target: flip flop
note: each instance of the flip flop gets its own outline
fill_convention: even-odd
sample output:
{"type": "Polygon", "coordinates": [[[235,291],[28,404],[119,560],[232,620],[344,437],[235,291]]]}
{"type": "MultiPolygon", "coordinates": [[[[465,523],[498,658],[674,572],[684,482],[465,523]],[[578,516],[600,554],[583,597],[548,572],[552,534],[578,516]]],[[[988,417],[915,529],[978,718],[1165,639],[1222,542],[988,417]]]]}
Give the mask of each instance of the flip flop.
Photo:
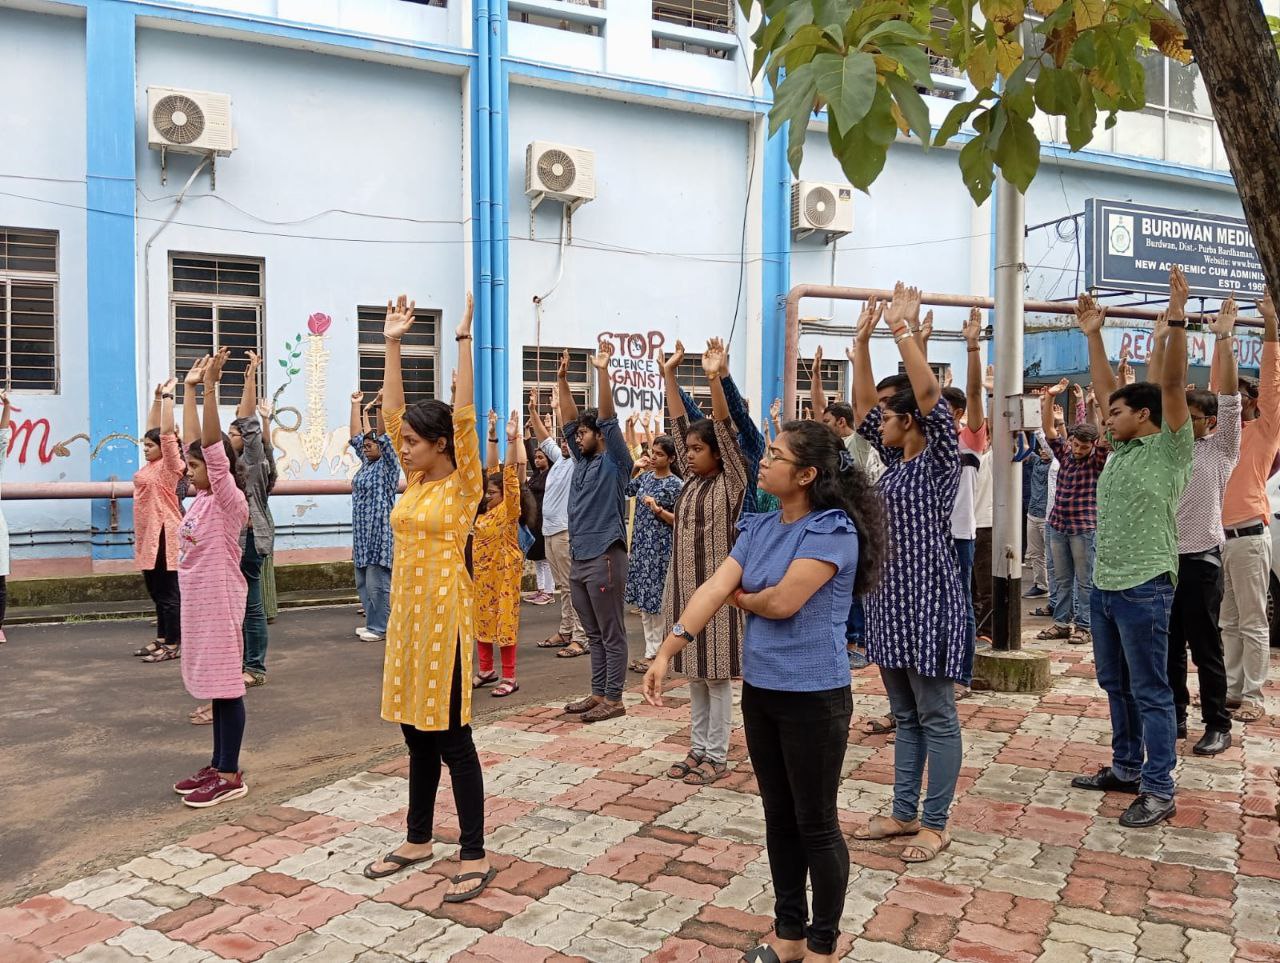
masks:
{"type": "Polygon", "coordinates": [[[865,828],[855,830],[854,838],[865,841],[886,839],[902,836],[914,836],[918,834],[921,828],[918,820],[913,820],[906,823],[902,823],[891,817],[876,815],[871,818],[865,828]]]}
{"type": "Polygon", "coordinates": [[[461,893],[447,894],[443,898],[445,902],[458,903],[467,901],[481,894],[496,876],[498,871],[495,867],[491,867],[486,873],[474,872],[460,874],[453,876],[450,881],[455,884],[474,879],[482,880],[477,887],[461,893]]]}
{"type": "Polygon", "coordinates": [[[394,864],[393,868],[376,872],[373,867],[378,860],[370,863],[363,869],[363,875],[370,879],[378,879],[393,875],[410,866],[430,860],[434,854],[418,858],[407,858],[392,852],[382,857],[381,862],[394,864]]]}
{"type": "Polygon", "coordinates": [[[882,735],[894,732],[896,729],[896,722],[890,715],[885,715],[864,720],[861,724],[863,733],[874,735],[882,735]],[[888,725],[884,724],[887,719],[888,725]]]}
{"type": "Polygon", "coordinates": [[[639,674],[646,674],[649,668],[649,663],[639,660],[633,660],[628,667],[629,671],[639,674]]]}
{"type": "Polygon", "coordinates": [[[519,685],[513,680],[502,680],[489,695],[494,698],[501,698],[509,696],[514,693],[519,691],[519,685]]]}
{"type": "Polygon", "coordinates": [[[472,684],[473,689],[480,689],[497,683],[501,677],[496,671],[489,674],[481,673],[476,673],[473,677],[472,684]]]}
{"type": "Polygon", "coordinates": [[[536,643],[536,647],[544,649],[559,648],[563,648],[569,646],[570,642],[566,640],[558,634],[536,643]]]}
{"type": "Polygon", "coordinates": [[[189,722],[193,725],[201,726],[206,725],[212,725],[213,720],[211,707],[200,706],[189,715],[189,722]]]}
{"type": "Polygon", "coordinates": [[[782,963],[780,958],[772,947],[767,944],[762,944],[745,953],[741,959],[742,963],[782,963]]]}
{"type": "Polygon", "coordinates": [[[561,658],[568,659],[580,657],[588,654],[586,648],[579,646],[575,649],[572,642],[569,646],[556,653],[556,658],[561,658]]]}

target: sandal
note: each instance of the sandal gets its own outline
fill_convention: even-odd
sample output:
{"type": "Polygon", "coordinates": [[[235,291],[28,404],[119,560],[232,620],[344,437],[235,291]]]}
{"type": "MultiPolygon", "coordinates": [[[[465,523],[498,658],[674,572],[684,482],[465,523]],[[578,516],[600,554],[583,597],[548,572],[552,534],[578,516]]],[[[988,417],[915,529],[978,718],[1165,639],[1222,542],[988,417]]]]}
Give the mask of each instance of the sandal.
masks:
{"type": "Polygon", "coordinates": [[[481,894],[498,873],[496,867],[490,867],[487,872],[474,872],[459,874],[451,877],[450,882],[456,884],[475,879],[481,880],[478,886],[460,893],[446,894],[443,898],[445,902],[456,903],[468,901],[481,894]]]}
{"type": "Polygon", "coordinates": [[[410,866],[430,860],[434,854],[416,858],[403,857],[391,851],[380,859],[370,863],[363,869],[363,875],[370,879],[378,879],[387,877],[395,874],[410,866]],[[374,865],[379,861],[393,864],[392,868],[384,870],[373,870],[374,865]]]}
{"type": "Polygon", "coordinates": [[[1266,713],[1263,706],[1255,703],[1242,703],[1242,705],[1231,713],[1233,720],[1248,723],[1257,722],[1263,719],[1266,713]]]}
{"type": "Polygon", "coordinates": [[[1048,605],[1036,607],[1032,610],[1031,615],[1037,617],[1052,617],[1052,610],[1048,605]]]}
{"type": "Polygon", "coordinates": [[[536,647],[544,649],[557,648],[565,648],[571,643],[558,633],[537,643],[536,647]]]}
{"type": "Polygon", "coordinates": [[[513,680],[503,679],[491,693],[491,697],[496,698],[501,698],[509,696],[519,690],[519,685],[513,680]]]}
{"type": "Polygon", "coordinates": [[[701,765],[703,761],[703,757],[691,751],[690,751],[684,761],[675,763],[668,769],[667,774],[668,778],[677,780],[681,780],[697,767],[701,765]]]}
{"type": "Polygon", "coordinates": [[[153,653],[142,658],[142,662],[151,664],[169,661],[180,658],[180,650],[178,646],[163,645],[153,653]]]}
{"type": "Polygon", "coordinates": [[[927,827],[922,827],[912,842],[905,847],[901,857],[906,863],[921,863],[930,861],[949,846],[951,839],[948,833],[944,830],[940,832],[927,827]],[[934,844],[920,841],[926,834],[936,840],[934,844]],[[910,850],[916,850],[926,855],[909,856],[910,850]]]}
{"type": "Polygon", "coordinates": [[[1039,640],[1070,640],[1072,636],[1072,632],[1071,627],[1055,625],[1040,631],[1036,634],[1035,638],[1039,640]]]}
{"type": "Polygon", "coordinates": [[[250,672],[246,670],[242,674],[246,688],[261,686],[266,684],[266,675],[258,673],[250,672]]]}
{"type": "Polygon", "coordinates": [[[131,654],[135,657],[143,657],[152,655],[158,652],[164,647],[164,643],[153,641],[147,645],[139,648],[131,654]]]}
{"type": "Polygon", "coordinates": [[[586,648],[575,642],[569,644],[560,651],[556,653],[556,658],[576,658],[588,654],[586,648]]]}
{"type": "Polygon", "coordinates": [[[878,717],[867,719],[862,722],[862,730],[864,734],[876,735],[882,735],[890,733],[896,730],[896,721],[890,714],[878,717]]]}
{"type": "Polygon", "coordinates": [[[876,815],[871,818],[865,828],[855,830],[854,838],[861,840],[878,840],[902,836],[914,836],[922,830],[918,818],[904,823],[890,816],[876,815]]]}
{"type": "Polygon", "coordinates": [[[189,716],[189,720],[191,724],[200,726],[205,725],[211,725],[213,721],[212,704],[206,704],[198,707],[189,716]]]}
{"type": "Polygon", "coordinates": [[[709,760],[705,760],[685,775],[682,781],[687,785],[704,786],[713,784],[728,773],[727,763],[714,763],[709,760]]]}
{"type": "Polygon", "coordinates": [[[633,660],[628,667],[629,670],[638,674],[646,674],[649,668],[651,663],[645,660],[633,660]]]}
{"type": "Polygon", "coordinates": [[[579,720],[584,723],[593,723],[605,721],[623,716],[627,713],[625,707],[621,702],[614,704],[602,699],[595,707],[580,715],[579,720]]]}
{"type": "Polygon", "coordinates": [[[594,695],[590,695],[580,700],[569,703],[563,707],[566,714],[575,715],[585,713],[594,708],[601,702],[601,698],[594,695]]]}
{"type": "Polygon", "coordinates": [[[472,682],[473,689],[480,689],[494,684],[498,682],[500,677],[496,670],[489,673],[477,673],[473,675],[472,682]]]}
{"type": "Polygon", "coordinates": [[[773,947],[767,944],[762,944],[755,947],[742,956],[741,963],[784,963],[777,954],[773,947]]]}

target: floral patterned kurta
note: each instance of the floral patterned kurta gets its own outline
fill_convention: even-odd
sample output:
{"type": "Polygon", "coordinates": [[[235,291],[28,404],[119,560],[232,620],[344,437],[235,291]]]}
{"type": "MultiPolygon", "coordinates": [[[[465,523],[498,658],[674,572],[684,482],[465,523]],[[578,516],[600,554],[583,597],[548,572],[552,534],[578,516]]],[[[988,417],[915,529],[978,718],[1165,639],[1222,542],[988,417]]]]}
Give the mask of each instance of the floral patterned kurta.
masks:
{"type": "MultiPolygon", "coordinates": [[[[386,636],[381,715],[386,721],[411,725],[423,731],[448,730],[452,678],[455,658],[462,658],[461,677],[468,681],[472,672],[473,625],[472,580],[465,566],[465,550],[484,486],[474,405],[464,405],[454,412],[456,470],[441,480],[424,481],[420,472],[406,473],[408,486],[390,515],[395,545],[391,592],[391,609],[386,636]]],[[[401,449],[402,408],[384,412],[387,430],[398,453],[401,449]]],[[[460,725],[469,725],[471,714],[471,686],[461,685],[460,725]]]]}
{"type": "Polygon", "coordinates": [[[635,514],[624,602],[650,614],[661,613],[664,588],[673,545],[672,526],[657,517],[642,501],[651,496],[663,510],[673,511],[682,486],[681,479],[673,473],[660,478],[650,471],[642,474],[628,484],[625,494],[634,500],[635,514]]]}
{"type": "Polygon", "coordinates": [[[501,502],[477,518],[473,542],[476,640],[508,647],[516,644],[519,622],[520,588],[524,558],[518,543],[518,527],[521,507],[519,469],[513,464],[505,466],[502,473],[503,497],[501,502]]]}
{"type": "Polygon", "coordinates": [[[133,475],[134,493],[135,565],[140,572],[156,568],[161,532],[165,540],[165,566],[170,572],[178,569],[179,539],[178,532],[183,516],[176,489],[185,471],[183,452],[177,438],[172,432],[162,433],[160,442],[161,458],[146,463],[133,475]]]}

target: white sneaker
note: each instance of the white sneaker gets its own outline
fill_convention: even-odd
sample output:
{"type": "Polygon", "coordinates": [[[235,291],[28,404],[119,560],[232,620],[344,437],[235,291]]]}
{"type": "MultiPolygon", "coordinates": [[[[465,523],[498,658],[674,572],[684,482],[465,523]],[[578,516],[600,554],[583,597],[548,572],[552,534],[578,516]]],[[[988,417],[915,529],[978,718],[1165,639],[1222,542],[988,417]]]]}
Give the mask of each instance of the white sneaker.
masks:
{"type": "Polygon", "coordinates": [[[386,636],[370,631],[362,626],[356,633],[361,640],[367,642],[383,642],[386,636]]]}

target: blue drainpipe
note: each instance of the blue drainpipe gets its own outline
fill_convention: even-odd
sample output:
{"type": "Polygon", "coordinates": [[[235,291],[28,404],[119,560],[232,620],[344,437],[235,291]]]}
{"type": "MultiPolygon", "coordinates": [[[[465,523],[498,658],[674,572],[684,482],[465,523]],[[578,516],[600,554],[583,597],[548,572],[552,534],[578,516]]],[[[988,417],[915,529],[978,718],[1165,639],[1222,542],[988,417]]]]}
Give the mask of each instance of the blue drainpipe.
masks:
{"type": "MultiPolygon", "coordinates": [[[[762,409],[767,410],[773,399],[782,397],[785,329],[785,301],[790,288],[790,171],[787,158],[788,124],[784,126],[765,143],[762,205],[764,250],[764,263],[762,273],[762,409]]],[[[768,123],[763,117],[759,123],[768,123]]]]}
{"type": "Polygon", "coordinates": [[[475,0],[473,35],[477,58],[472,74],[473,194],[473,229],[475,276],[474,370],[476,393],[477,427],[482,443],[487,432],[486,415],[491,406],[491,378],[492,274],[491,215],[492,197],[490,109],[491,104],[489,0],[475,0]]]}
{"type": "Polygon", "coordinates": [[[490,173],[491,205],[490,209],[491,277],[492,293],[490,322],[488,327],[490,356],[489,377],[491,406],[505,419],[508,409],[508,388],[509,292],[507,280],[508,255],[509,193],[508,111],[509,99],[508,71],[506,62],[507,0],[489,0],[488,58],[489,90],[490,173]]]}

